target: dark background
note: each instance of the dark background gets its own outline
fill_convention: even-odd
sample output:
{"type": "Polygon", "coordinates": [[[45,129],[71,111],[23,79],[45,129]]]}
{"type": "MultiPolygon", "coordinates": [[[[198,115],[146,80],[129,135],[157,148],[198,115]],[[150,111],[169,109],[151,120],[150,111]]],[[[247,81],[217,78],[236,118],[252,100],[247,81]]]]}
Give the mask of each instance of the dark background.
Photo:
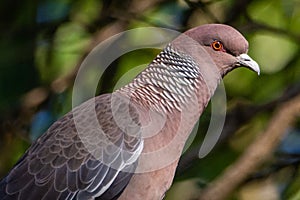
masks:
{"type": "MultiPolygon", "coordinates": [[[[223,174],[225,168],[236,172],[239,181],[235,182],[228,177],[226,182],[227,194],[221,190],[215,193],[215,198],[224,199],[255,200],[255,199],[274,200],[281,199],[296,200],[300,199],[299,155],[300,151],[300,121],[298,115],[292,114],[300,92],[300,0],[294,0],[185,0],[176,1],[166,0],[118,0],[89,0],[72,0],[6,1],[0,3],[0,88],[0,177],[4,176],[29,146],[31,142],[41,134],[56,120],[71,109],[72,86],[79,66],[84,58],[95,45],[113,35],[132,28],[152,26],[168,28],[181,31],[206,23],[225,23],[233,26],[243,33],[250,43],[249,55],[259,63],[261,68],[261,76],[245,69],[237,69],[224,79],[227,97],[227,117],[221,140],[213,151],[203,159],[198,159],[197,154],[199,146],[208,126],[210,117],[210,108],[201,118],[199,132],[193,144],[183,156],[173,186],[167,195],[166,200],[195,199],[208,192],[219,183],[224,185],[223,174]],[[253,145],[255,150],[256,142],[271,129],[280,132],[277,140],[272,140],[272,133],[267,141],[262,140],[260,146],[268,152],[257,159],[249,158],[249,146],[253,145]],[[272,123],[289,104],[290,112],[284,113],[284,119],[292,119],[287,122],[282,120],[278,123],[272,123]],[[247,166],[254,164],[252,168],[246,172],[235,167],[237,162],[247,166]],[[250,164],[240,160],[244,157],[250,164]]],[[[111,92],[119,78],[133,67],[150,62],[159,51],[153,49],[146,49],[128,53],[113,63],[100,80],[97,93],[111,92]]],[[[299,106],[296,113],[300,113],[299,106]]]]}

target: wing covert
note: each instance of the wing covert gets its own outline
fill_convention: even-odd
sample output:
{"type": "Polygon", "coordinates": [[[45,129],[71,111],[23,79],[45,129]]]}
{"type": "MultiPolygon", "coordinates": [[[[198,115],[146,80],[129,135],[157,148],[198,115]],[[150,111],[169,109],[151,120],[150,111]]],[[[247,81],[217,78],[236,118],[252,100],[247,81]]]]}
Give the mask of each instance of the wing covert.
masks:
{"type": "Polygon", "coordinates": [[[0,195],[1,199],[84,199],[88,199],[98,197],[101,199],[113,199],[121,193],[128,183],[137,165],[138,157],[142,150],[143,146],[143,142],[140,138],[140,126],[138,112],[134,106],[121,96],[117,96],[114,101],[111,94],[106,94],[94,98],[82,104],[56,122],[29,148],[25,154],[4,179],[0,183],[0,195]],[[95,112],[96,119],[91,119],[91,112],[95,112]],[[123,110],[128,108],[128,114],[123,110]]]}

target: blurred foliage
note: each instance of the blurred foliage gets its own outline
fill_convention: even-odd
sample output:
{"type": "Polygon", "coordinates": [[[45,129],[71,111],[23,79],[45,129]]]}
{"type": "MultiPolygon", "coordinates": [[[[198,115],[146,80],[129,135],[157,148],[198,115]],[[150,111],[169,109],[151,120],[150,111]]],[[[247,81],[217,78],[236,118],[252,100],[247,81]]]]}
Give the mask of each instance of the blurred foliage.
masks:
{"type": "MultiPolygon", "coordinates": [[[[228,116],[220,143],[209,155],[202,159],[190,159],[188,163],[181,162],[175,179],[175,183],[167,195],[166,200],[187,199],[194,199],[198,197],[202,188],[219,175],[228,166],[235,161],[258,133],[263,131],[274,111],[279,104],[300,93],[300,0],[294,0],[189,0],[120,1],[108,0],[73,1],[67,0],[51,0],[31,1],[25,0],[17,3],[7,0],[1,2],[0,13],[0,53],[0,176],[4,175],[24,152],[31,142],[46,130],[50,124],[72,108],[72,88],[77,70],[84,58],[95,45],[113,35],[129,29],[148,26],[170,28],[180,31],[206,23],[227,23],[239,29],[248,39],[250,46],[250,55],[260,64],[262,73],[260,77],[245,69],[237,69],[224,79],[228,101],[228,116]]],[[[300,200],[300,178],[299,174],[300,152],[300,122],[289,130],[272,158],[235,191],[231,198],[242,200],[263,199],[268,200],[281,199],[300,200]]],[[[115,87],[127,83],[151,61],[160,50],[154,49],[144,49],[127,53],[111,64],[99,81],[97,93],[111,92],[115,87]]],[[[187,158],[201,143],[209,123],[211,109],[207,109],[201,118],[199,132],[191,147],[182,157],[187,158]]],[[[151,35],[142,35],[141,37],[151,37],[151,35]]]]}

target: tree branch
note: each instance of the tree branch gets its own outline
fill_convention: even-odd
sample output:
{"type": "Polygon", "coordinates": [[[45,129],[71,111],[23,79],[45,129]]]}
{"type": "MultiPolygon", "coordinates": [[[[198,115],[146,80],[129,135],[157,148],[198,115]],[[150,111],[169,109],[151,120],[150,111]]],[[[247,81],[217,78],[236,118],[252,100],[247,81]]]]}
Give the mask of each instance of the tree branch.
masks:
{"type": "Polygon", "coordinates": [[[199,200],[220,200],[225,199],[251,174],[272,155],[273,151],[278,145],[281,139],[285,135],[286,131],[294,122],[296,118],[300,113],[300,95],[281,105],[274,114],[269,123],[265,131],[257,137],[255,141],[248,147],[240,158],[232,165],[227,168],[220,177],[211,183],[208,187],[204,189],[199,200]]]}
{"type": "MultiPolygon", "coordinates": [[[[277,98],[271,101],[261,105],[256,105],[240,103],[238,104],[231,110],[227,114],[226,119],[222,133],[217,144],[221,144],[225,142],[244,124],[248,123],[254,117],[258,114],[264,112],[272,112],[277,106],[282,104],[300,94],[300,83],[295,84],[287,87],[283,94],[277,98]]],[[[192,148],[181,157],[177,168],[176,175],[179,176],[189,169],[189,167],[193,165],[193,162],[199,159],[198,155],[201,147],[202,143],[201,144],[192,148]]]]}

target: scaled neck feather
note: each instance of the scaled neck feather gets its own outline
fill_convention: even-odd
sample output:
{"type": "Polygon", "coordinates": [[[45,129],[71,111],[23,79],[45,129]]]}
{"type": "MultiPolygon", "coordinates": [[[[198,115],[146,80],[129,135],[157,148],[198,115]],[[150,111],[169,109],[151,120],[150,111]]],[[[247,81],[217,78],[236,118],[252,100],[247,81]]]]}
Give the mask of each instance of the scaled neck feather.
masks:
{"type": "Polygon", "coordinates": [[[192,57],[175,49],[170,43],[149,65],[146,69],[139,74],[133,81],[119,90],[117,91],[126,94],[130,94],[130,98],[137,102],[156,110],[166,113],[174,111],[181,111],[193,101],[206,105],[210,97],[206,84],[199,70],[199,67],[192,57]],[[199,94],[200,92],[204,94],[199,94]]]}

